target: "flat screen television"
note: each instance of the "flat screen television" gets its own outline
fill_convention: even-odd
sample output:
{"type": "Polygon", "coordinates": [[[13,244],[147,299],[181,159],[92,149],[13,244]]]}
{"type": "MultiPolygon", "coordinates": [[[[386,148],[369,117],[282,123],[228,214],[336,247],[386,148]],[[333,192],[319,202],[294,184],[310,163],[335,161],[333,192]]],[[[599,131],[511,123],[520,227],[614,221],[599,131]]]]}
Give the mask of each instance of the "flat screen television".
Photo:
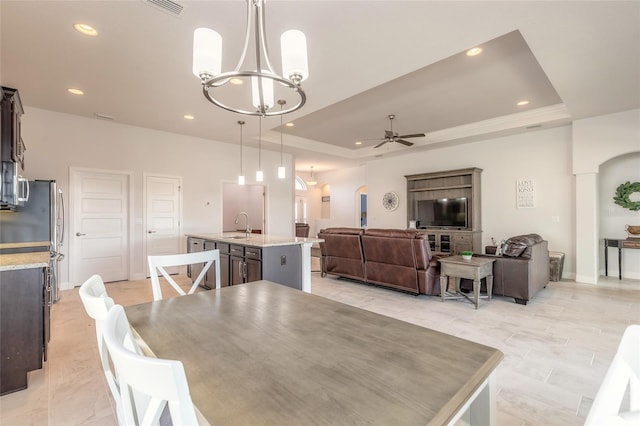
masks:
{"type": "Polygon", "coordinates": [[[417,201],[417,210],[416,225],[421,228],[436,227],[468,228],[468,205],[466,196],[459,198],[445,198],[430,200],[421,200],[417,201]]]}

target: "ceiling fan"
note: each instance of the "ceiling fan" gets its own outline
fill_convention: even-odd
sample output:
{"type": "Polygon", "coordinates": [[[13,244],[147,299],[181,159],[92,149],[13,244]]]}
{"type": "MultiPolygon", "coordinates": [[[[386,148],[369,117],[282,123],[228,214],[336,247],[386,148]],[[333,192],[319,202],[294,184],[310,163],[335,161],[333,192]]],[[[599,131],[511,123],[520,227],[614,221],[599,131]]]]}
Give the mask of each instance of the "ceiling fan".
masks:
{"type": "Polygon", "coordinates": [[[411,146],[415,143],[404,140],[408,138],[423,137],[427,135],[424,133],[413,134],[403,135],[399,135],[398,132],[393,132],[393,121],[395,117],[395,114],[390,114],[388,117],[390,121],[390,130],[385,130],[385,137],[381,140],[383,141],[373,148],[378,148],[388,142],[397,142],[407,146],[411,146]]]}

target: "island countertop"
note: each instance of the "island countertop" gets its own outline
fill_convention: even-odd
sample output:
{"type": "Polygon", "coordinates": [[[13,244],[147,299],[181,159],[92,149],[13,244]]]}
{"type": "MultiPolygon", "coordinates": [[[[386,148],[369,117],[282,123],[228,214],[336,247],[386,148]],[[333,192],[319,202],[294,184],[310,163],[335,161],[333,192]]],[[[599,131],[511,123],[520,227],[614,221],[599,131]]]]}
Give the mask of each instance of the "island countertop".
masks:
{"type": "Polygon", "coordinates": [[[245,232],[230,232],[226,233],[192,233],[184,234],[188,237],[197,238],[233,244],[263,248],[277,246],[300,245],[318,243],[323,241],[322,239],[298,237],[289,237],[265,234],[252,234],[247,238],[245,232]]]}

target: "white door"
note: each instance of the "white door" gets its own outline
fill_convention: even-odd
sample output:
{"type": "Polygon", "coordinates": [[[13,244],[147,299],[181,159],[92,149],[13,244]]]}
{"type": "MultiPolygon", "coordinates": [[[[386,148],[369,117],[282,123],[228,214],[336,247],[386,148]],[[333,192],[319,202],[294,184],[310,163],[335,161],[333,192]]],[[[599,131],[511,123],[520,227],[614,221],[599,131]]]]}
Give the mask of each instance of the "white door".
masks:
{"type": "MultiPolygon", "coordinates": [[[[182,178],[173,176],[144,175],[145,218],[146,252],[147,256],[152,255],[176,254],[181,253],[181,194],[182,178]]],[[[146,275],[149,276],[149,270],[146,275]]]]}
{"type": "Polygon", "coordinates": [[[70,221],[72,225],[71,234],[71,254],[70,263],[72,283],[79,285],[94,274],[100,275],[105,282],[127,280],[129,276],[129,210],[130,176],[124,173],[71,169],[72,208],[70,221]]]}

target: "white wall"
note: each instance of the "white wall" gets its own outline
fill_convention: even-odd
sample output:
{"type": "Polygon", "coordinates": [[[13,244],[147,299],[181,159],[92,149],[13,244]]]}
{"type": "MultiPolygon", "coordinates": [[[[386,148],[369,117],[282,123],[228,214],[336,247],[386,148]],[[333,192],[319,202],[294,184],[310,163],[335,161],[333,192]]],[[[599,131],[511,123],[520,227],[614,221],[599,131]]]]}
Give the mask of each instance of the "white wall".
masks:
{"type": "MultiPolygon", "coordinates": [[[[600,166],[598,187],[599,199],[599,217],[600,239],[599,250],[603,255],[599,257],[599,274],[604,275],[604,247],[603,238],[628,238],[625,229],[625,225],[640,225],[640,211],[632,211],[615,204],[613,197],[618,186],[626,182],[640,182],[640,152],[627,154],[608,161],[600,166]]],[[[640,279],[640,250],[625,249],[622,253],[623,275],[626,278],[640,279]]],[[[609,257],[608,272],[610,276],[618,276],[617,249],[609,249],[609,257]]]]}
{"type": "Polygon", "coordinates": [[[574,174],[591,173],[597,173],[600,165],[605,161],[620,155],[640,151],[640,109],[628,111],[580,120],[576,120],[573,124],[573,166],[574,174]]]}
{"type": "MultiPolygon", "coordinates": [[[[134,279],[144,275],[142,199],[142,173],[156,173],[183,176],[183,232],[222,232],[222,182],[236,182],[239,169],[239,145],[191,137],[48,111],[26,106],[22,123],[22,135],[26,145],[25,176],[31,179],[55,179],[65,194],[69,193],[69,167],[76,167],[133,172],[134,190],[134,238],[131,245],[134,279]]],[[[267,188],[266,215],[269,232],[276,235],[293,236],[293,161],[290,155],[285,154],[285,166],[289,172],[286,180],[277,179],[276,171],[280,163],[280,152],[262,151],[262,161],[267,188]]],[[[249,181],[254,174],[253,163],[257,164],[257,149],[244,146],[245,174],[249,181]]],[[[68,281],[68,257],[70,236],[66,235],[67,244],[62,251],[67,257],[61,266],[61,282],[64,286],[68,281]]]]}
{"type": "Polygon", "coordinates": [[[406,228],[408,224],[406,213],[406,186],[405,175],[474,167],[482,168],[481,182],[483,246],[491,242],[491,237],[501,240],[517,234],[538,233],[549,242],[549,250],[565,252],[564,277],[572,277],[575,272],[574,185],[571,155],[571,126],[555,128],[440,149],[429,150],[404,156],[397,156],[368,161],[363,172],[362,167],[323,174],[321,179],[331,184],[332,226],[353,226],[355,193],[361,185],[368,185],[368,228],[406,228]],[[516,209],[516,181],[520,178],[532,178],[536,183],[537,206],[532,209],[516,209]],[[400,207],[394,211],[387,211],[382,205],[382,196],[389,191],[395,191],[400,196],[400,207]]]}
{"type": "MultiPolygon", "coordinates": [[[[599,195],[599,166],[612,158],[629,153],[640,152],[640,109],[628,111],[580,120],[576,120],[573,124],[573,169],[576,176],[576,189],[575,194],[577,215],[576,220],[577,233],[575,242],[577,263],[576,274],[576,281],[597,284],[599,276],[599,267],[603,254],[601,238],[608,235],[601,235],[599,228],[601,224],[598,215],[598,204],[601,199],[599,195]]],[[[623,264],[623,274],[626,275],[624,269],[627,265],[623,264]]]]}

